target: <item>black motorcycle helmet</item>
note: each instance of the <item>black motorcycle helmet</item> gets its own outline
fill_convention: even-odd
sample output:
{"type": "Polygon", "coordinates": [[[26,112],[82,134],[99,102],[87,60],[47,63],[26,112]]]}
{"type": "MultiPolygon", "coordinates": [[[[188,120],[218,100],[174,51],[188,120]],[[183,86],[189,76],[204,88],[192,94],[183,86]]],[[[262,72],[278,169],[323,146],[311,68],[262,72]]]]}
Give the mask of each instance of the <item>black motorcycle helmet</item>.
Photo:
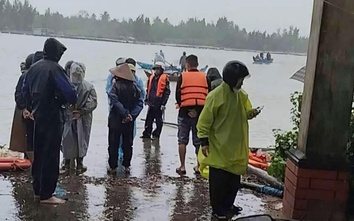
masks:
{"type": "Polygon", "coordinates": [[[244,63],[234,60],[236,61],[231,61],[226,64],[223,70],[223,78],[224,82],[230,86],[231,90],[236,86],[239,80],[246,77],[250,75],[248,69],[244,63]]]}

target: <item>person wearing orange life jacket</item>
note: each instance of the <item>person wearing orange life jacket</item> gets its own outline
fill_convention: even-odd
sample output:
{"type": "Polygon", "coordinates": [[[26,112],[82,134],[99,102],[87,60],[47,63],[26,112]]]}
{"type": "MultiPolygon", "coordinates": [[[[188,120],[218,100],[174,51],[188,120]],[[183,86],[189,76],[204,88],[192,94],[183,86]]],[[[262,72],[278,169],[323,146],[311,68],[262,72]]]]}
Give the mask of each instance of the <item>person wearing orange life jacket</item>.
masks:
{"type": "MultiPolygon", "coordinates": [[[[182,175],[186,174],[185,162],[186,152],[186,147],[189,142],[189,134],[192,129],[192,136],[193,144],[195,148],[195,152],[197,156],[197,154],[201,143],[197,136],[197,131],[196,127],[198,120],[200,114],[204,106],[206,98],[208,94],[211,89],[211,83],[206,74],[198,70],[198,57],[194,55],[191,55],[186,58],[186,67],[187,71],[183,72],[177,83],[176,90],[176,105],[179,109],[178,120],[178,136],[179,154],[181,166],[175,170],[178,174],[182,175]]],[[[198,163],[193,172],[198,173],[198,163]]]]}
{"type": "Polygon", "coordinates": [[[166,108],[165,107],[170,95],[170,88],[169,84],[168,75],[164,73],[165,65],[161,62],[156,62],[153,68],[154,72],[150,77],[148,81],[147,88],[147,94],[145,102],[145,105],[148,105],[149,107],[147,114],[145,125],[145,129],[141,137],[141,138],[146,139],[159,139],[160,137],[163,125],[163,114],[166,108]],[[156,122],[156,129],[152,132],[154,119],[156,122]]]}

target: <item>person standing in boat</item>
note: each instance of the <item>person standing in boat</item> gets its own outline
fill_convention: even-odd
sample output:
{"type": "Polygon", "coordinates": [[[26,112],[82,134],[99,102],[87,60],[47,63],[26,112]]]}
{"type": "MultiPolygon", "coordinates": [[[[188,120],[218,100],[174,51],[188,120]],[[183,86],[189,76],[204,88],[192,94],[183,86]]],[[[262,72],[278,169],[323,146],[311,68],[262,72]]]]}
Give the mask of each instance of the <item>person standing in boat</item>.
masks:
{"type": "Polygon", "coordinates": [[[164,63],[158,62],[153,66],[154,73],[150,75],[147,85],[147,94],[145,102],[145,105],[148,105],[148,110],[146,119],[145,124],[145,129],[141,137],[141,138],[146,139],[159,139],[162,131],[163,125],[163,116],[166,106],[168,100],[171,92],[170,89],[170,85],[168,75],[164,73],[164,63]],[[156,128],[153,132],[153,122],[156,121],[156,128]]]}
{"type": "Polygon", "coordinates": [[[53,37],[46,40],[44,47],[44,59],[37,62],[30,68],[26,74],[22,90],[26,101],[26,108],[31,109],[34,122],[34,160],[32,165],[33,187],[35,196],[39,198],[41,203],[50,204],[61,204],[66,202],[54,196],[53,195],[57,184],[59,173],[59,166],[60,150],[63,132],[64,116],[64,105],[69,104],[76,104],[77,98],[75,90],[69,81],[64,70],[58,63],[66,50],[66,47],[53,37]]]}
{"type": "Polygon", "coordinates": [[[211,83],[211,91],[215,89],[219,86],[220,86],[223,81],[222,77],[219,72],[217,68],[210,68],[207,73],[207,76],[211,83]]]}
{"type": "Polygon", "coordinates": [[[186,57],[186,52],[183,52],[183,54],[180,59],[179,64],[181,68],[181,72],[187,71],[186,70],[186,59],[187,55],[186,57]]]}
{"type": "MultiPolygon", "coordinates": [[[[200,142],[197,136],[197,132],[196,127],[198,120],[200,114],[203,108],[206,98],[208,94],[211,89],[211,85],[209,80],[205,73],[198,71],[198,57],[194,55],[189,55],[186,59],[186,65],[187,71],[182,73],[177,82],[176,91],[176,105],[179,109],[178,118],[178,136],[179,154],[181,166],[176,169],[176,172],[181,175],[186,174],[185,160],[186,156],[186,147],[189,143],[190,131],[192,131],[192,136],[193,144],[195,148],[195,152],[197,156],[199,150],[200,142]]],[[[194,172],[198,173],[199,163],[194,167],[194,172]]]]}
{"type": "MultiPolygon", "coordinates": [[[[134,83],[138,88],[140,92],[141,99],[144,100],[145,100],[146,94],[144,86],[144,84],[141,78],[139,78],[136,74],[136,61],[132,58],[127,58],[129,59],[123,58],[121,57],[116,60],[116,67],[122,64],[127,63],[130,68],[130,69],[134,75],[135,79],[134,83]]],[[[110,72],[107,79],[106,88],[106,93],[108,97],[114,83],[114,75],[111,73],[110,72]]],[[[122,139],[122,137],[120,141],[119,154],[119,159],[123,159],[122,139]]],[[[134,129],[133,138],[135,138],[136,134],[136,120],[134,123],[134,129]]],[[[109,100],[109,96],[108,98],[108,103],[110,107],[111,108],[109,100]]]]}
{"type": "Polygon", "coordinates": [[[207,97],[203,111],[202,111],[197,125],[198,135],[201,141],[202,148],[202,152],[205,157],[200,163],[202,167],[209,166],[209,181],[210,201],[212,209],[212,215],[219,220],[229,220],[227,216],[233,216],[238,214],[243,209],[234,205],[235,198],[240,187],[241,176],[247,171],[249,148],[249,131],[248,120],[255,118],[260,113],[260,109],[253,109],[246,92],[242,90],[243,81],[249,74],[247,67],[242,63],[238,61],[231,61],[224,66],[223,75],[224,82],[207,97]]]}
{"type": "Polygon", "coordinates": [[[134,123],[143,108],[143,102],[140,91],[136,85],[134,84],[135,78],[128,65],[125,63],[110,70],[110,71],[115,77],[115,82],[109,94],[111,108],[108,123],[109,129],[109,145],[108,149],[109,157],[108,164],[109,162],[109,168],[107,172],[110,174],[116,174],[118,166],[118,150],[120,143],[121,135],[122,137],[123,159],[122,165],[125,173],[130,175],[130,169],[133,150],[133,131],[134,123]]]}
{"type": "Polygon", "coordinates": [[[160,56],[164,59],[165,59],[165,55],[163,51],[161,49],[160,52],[160,56]]]}
{"type": "Polygon", "coordinates": [[[92,123],[92,112],[97,108],[97,94],[93,85],[85,80],[84,81],[86,68],[84,64],[73,62],[71,65],[69,73],[71,82],[74,86],[78,97],[78,102],[71,108],[67,112],[68,119],[65,123],[63,135],[62,150],[65,161],[65,171],[67,175],[69,173],[71,161],[76,161],[76,173],[79,174],[86,172],[87,168],[83,163],[84,157],[86,156],[89,145],[92,123]]]}
{"type": "Polygon", "coordinates": [[[160,54],[156,53],[155,52],[154,64],[158,63],[156,62],[160,62],[164,64],[165,64],[165,61],[164,56],[163,58],[160,54]]]}

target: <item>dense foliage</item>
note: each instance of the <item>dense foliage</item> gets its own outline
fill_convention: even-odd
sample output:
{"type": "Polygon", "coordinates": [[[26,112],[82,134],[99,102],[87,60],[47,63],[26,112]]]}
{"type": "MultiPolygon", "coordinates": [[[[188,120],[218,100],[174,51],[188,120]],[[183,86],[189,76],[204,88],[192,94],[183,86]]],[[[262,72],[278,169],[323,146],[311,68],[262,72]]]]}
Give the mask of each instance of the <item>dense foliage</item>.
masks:
{"type": "Polygon", "coordinates": [[[32,31],[33,28],[46,28],[52,30],[57,34],[74,35],[89,37],[99,37],[117,39],[125,39],[128,37],[134,37],[137,41],[159,42],[202,45],[224,47],[242,49],[247,49],[269,51],[296,52],[306,52],[307,49],[308,39],[299,35],[299,29],[295,27],[290,27],[281,31],[280,29],[275,33],[269,34],[265,32],[256,31],[248,32],[229,20],[225,17],[221,18],[215,23],[207,23],[204,19],[200,19],[191,18],[186,21],[182,21],[177,25],[172,25],[167,18],[163,20],[157,17],[152,20],[142,15],[135,19],[121,20],[111,19],[110,15],[106,12],[98,16],[94,14],[90,15],[87,11],[80,11],[77,16],[66,17],[57,12],[53,13],[49,9],[43,14],[38,13],[27,0],[23,2],[16,0],[12,3],[8,0],[0,0],[0,30],[32,31]]]}
{"type": "Polygon", "coordinates": [[[290,148],[295,148],[297,145],[297,141],[300,121],[301,101],[302,96],[300,92],[296,92],[291,95],[290,100],[293,106],[291,110],[291,118],[293,125],[292,130],[288,131],[284,131],[277,129],[278,130],[273,130],[275,139],[275,153],[273,154],[273,158],[272,163],[268,170],[268,173],[282,181],[284,181],[287,153],[290,148]]]}

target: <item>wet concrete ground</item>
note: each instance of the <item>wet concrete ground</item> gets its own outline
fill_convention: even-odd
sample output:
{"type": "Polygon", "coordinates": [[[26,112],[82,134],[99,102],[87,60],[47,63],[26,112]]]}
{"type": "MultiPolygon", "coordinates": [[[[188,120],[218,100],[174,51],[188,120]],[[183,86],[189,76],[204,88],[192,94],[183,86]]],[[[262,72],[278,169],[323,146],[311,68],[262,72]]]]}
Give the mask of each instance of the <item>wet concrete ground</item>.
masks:
{"type": "MultiPolygon", "coordinates": [[[[51,220],[55,221],[68,220],[114,220],[118,221],[133,220],[159,221],[210,220],[211,211],[209,206],[208,185],[207,181],[193,174],[192,169],[195,161],[192,148],[188,149],[188,167],[187,176],[181,177],[175,173],[175,169],[178,165],[178,157],[175,143],[171,143],[171,139],[162,139],[161,144],[157,141],[150,141],[144,142],[137,138],[135,144],[132,172],[129,177],[120,172],[117,176],[106,176],[106,161],[107,153],[106,148],[98,148],[92,147],[85,162],[89,169],[84,175],[78,176],[73,174],[67,177],[60,177],[58,188],[62,190],[56,194],[68,199],[66,204],[57,206],[47,205],[41,205],[33,199],[31,180],[29,171],[23,172],[2,174],[0,181],[0,214],[3,220],[51,220]]],[[[261,196],[243,189],[238,195],[236,203],[244,208],[242,215],[276,212],[273,209],[279,205],[280,199],[261,196]]],[[[165,129],[165,133],[174,132],[170,129],[165,129]]]]}

